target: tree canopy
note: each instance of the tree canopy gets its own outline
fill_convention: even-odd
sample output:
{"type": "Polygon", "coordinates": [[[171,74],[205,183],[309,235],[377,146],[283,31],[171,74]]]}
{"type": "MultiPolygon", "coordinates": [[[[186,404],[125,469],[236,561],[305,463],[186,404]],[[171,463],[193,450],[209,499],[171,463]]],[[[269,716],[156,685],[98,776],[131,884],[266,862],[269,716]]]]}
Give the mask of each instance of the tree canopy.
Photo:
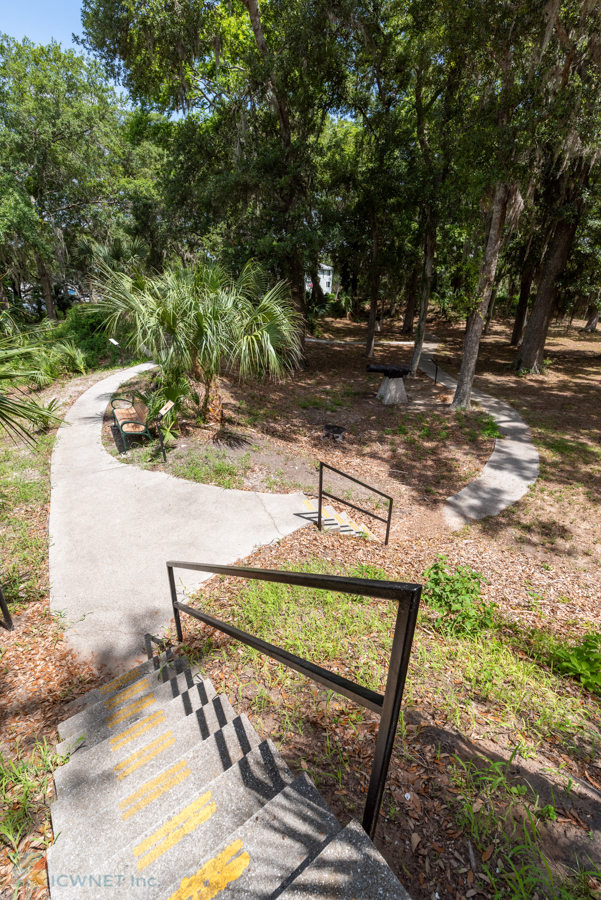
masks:
{"type": "Polygon", "coordinates": [[[83,0],[81,45],[92,57],[4,38],[0,46],[0,140],[5,161],[1,177],[0,216],[3,238],[0,300],[6,305],[43,298],[48,317],[68,305],[71,292],[89,299],[96,263],[89,247],[142,241],[145,271],[159,274],[167,264],[218,263],[238,273],[255,258],[275,281],[287,281],[300,319],[311,324],[325,301],[316,287],[306,293],[322,262],[334,265],[339,281],[338,308],[368,318],[367,356],[373,354],[376,321],[387,309],[404,314],[404,331],[416,334],[412,368],[416,371],[431,303],[445,315],[467,320],[464,353],[455,404],[468,407],[480,340],[501,294],[515,315],[516,368],[538,371],[543,364],[545,338],[552,315],[586,311],[598,304],[601,282],[597,244],[600,113],[601,5],[595,0],[508,0],[504,3],[409,0],[299,4],[286,0],[170,3],[165,0],[83,0]],[[106,79],[115,79],[128,91],[127,103],[106,79]]]}

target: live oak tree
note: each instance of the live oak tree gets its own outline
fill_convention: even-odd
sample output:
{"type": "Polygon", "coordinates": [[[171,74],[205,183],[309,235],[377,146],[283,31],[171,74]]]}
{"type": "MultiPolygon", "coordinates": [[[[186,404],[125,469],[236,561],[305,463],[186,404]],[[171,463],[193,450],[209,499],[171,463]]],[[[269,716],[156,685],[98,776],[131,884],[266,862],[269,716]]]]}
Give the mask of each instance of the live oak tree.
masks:
{"type": "Polygon", "coordinates": [[[86,61],[70,50],[62,51],[56,43],[39,47],[26,40],[20,43],[2,35],[0,39],[0,156],[3,162],[0,199],[0,226],[3,244],[4,274],[19,271],[19,277],[40,282],[48,318],[57,319],[52,285],[57,280],[64,285],[67,244],[85,229],[91,229],[110,201],[115,182],[120,107],[98,64],[86,61]]]}
{"type": "MultiPolygon", "coordinates": [[[[209,3],[198,0],[183,4],[155,0],[124,3],[119,0],[84,0],[82,16],[85,46],[97,53],[114,77],[120,78],[134,97],[163,110],[183,109],[195,112],[198,131],[217,128],[223,165],[221,189],[227,182],[233,189],[225,209],[251,223],[246,235],[247,244],[252,245],[258,217],[279,271],[289,281],[295,308],[304,313],[305,240],[310,230],[307,201],[313,167],[312,146],[324,126],[329,108],[335,105],[337,89],[344,76],[339,55],[328,51],[336,42],[336,27],[329,18],[327,3],[314,3],[308,16],[305,8],[284,2],[266,4],[260,9],[256,0],[246,0],[242,3],[209,3]],[[323,52],[313,52],[313,47],[323,47],[323,52]]],[[[249,256],[263,256],[265,248],[248,247],[249,256]]],[[[232,226],[225,215],[220,223],[227,232],[232,226]]]]}

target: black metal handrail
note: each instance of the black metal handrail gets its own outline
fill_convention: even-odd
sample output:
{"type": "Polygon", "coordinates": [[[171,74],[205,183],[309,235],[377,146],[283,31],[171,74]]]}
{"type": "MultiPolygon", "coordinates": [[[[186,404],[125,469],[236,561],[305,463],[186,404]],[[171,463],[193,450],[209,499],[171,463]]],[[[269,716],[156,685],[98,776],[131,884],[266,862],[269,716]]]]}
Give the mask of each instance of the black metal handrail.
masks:
{"type": "Polygon", "coordinates": [[[390,530],[393,502],[393,498],[381,491],[331,466],[320,461],[319,480],[318,515],[317,527],[321,532],[322,524],[322,498],[324,496],[341,503],[359,512],[385,523],[386,527],[385,545],[388,545],[390,530]],[[389,501],[388,515],[386,519],[381,517],[376,514],[355,505],[344,499],[330,493],[323,489],[323,471],[324,467],[333,472],[383,497],[389,501]]]}
{"type": "Polygon", "coordinates": [[[12,631],[14,627],[10,613],[4,595],[3,591],[0,585],[0,609],[4,618],[4,621],[0,621],[0,625],[4,626],[8,631],[12,631]]]}
{"type": "Polygon", "coordinates": [[[184,613],[226,634],[332,690],[379,714],[380,721],[362,825],[372,840],[375,833],[396,732],[421,595],[421,586],[415,584],[318,574],[169,561],[167,565],[177,640],[183,642],[180,613],[184,613]],[[395,600],[398,604],[390,661],[384,694],[380,694],[220,620],[178,601],[174,573],[176,568],[247,578],[384,599],[395,600]]]}

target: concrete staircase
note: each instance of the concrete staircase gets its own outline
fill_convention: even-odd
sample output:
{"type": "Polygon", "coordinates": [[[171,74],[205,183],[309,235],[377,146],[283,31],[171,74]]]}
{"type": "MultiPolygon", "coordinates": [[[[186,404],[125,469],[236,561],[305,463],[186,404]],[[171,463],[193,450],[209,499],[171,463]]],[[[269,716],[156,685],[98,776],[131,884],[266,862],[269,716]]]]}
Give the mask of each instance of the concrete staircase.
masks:
{"type": "Polygon", "coordinates": [[[163,655],[89,693],[70,710],[74,714],[59,726],[58,753],[71,754],[69,761],[54,773],[57,798],[51,808],[55,841],[47,855],[51,900],[94,900],[111,896],[128,900],[210,900],[216,896],[225,900],[309,900],[411,900],[360,826],[353,820],[343,829],[305,773],[296,779],[270,740],[261,741],[245,715],[238,716],[228,701],[196,670],[163,655]]]}
{"type": "MultiPolygon", "coordinates": [[[[322,506],[322,528],[327,531],[332,531],[353,536],[366,538],[377,541],[378,539],[366,525],[354,523],[345,512],[338,512],[331,506],[322,506]]],[[[317,524],[318,519],[318,501],[304,498],[304,503],[310,514],[306,517],[317,524]]]]}

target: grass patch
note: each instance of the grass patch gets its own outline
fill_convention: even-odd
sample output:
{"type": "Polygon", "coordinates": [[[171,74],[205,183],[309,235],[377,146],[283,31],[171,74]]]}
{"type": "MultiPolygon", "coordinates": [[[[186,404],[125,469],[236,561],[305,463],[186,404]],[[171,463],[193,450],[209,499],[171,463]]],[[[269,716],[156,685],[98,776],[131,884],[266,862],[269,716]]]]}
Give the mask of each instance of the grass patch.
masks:
{"type": "MultiPolygon", "coordinates": [[[[441,559],[430,568],[430,593],[426,592],[416,631],[391,772],[392,786],[383,806],[392,828],[418,830],[422,827],[409,821],[402,810],[414,787],[395,788],[395,765],[408,774],[412,784],[435,754],[441,768],[447,764],[452,792],[446,803],[459,831],[478,851],[488,883],[479,882],[495,900],[538,897],[587,897],[588,885],[600,876],[593,866],[559,878],[546,861],[548,837],[539,838],[542,822],[555,822],[555,801],[541,803],[520,777],[509,772],[515,759],[536,760],[540,746],[558,768],[553,776],[559,795],[570,791],[574,782],[563,769],[562,754],[567,753],[576,761],[597,761],[599,707],[549,668],[549,647],[540,642],[538,659],[530,658],[496,613],[491,620],[486,609],[476,628],[441,627],[441,607],[453,607],[465,594],[472,603],[462,604],[456,616],[471,622],[473,609],[479,610],[481,575],[466,567],[453,570],[441,559]],[[457,757],[444,764],[440,745],[420,754],[411,722],[416,716],[451,735],[456,727],[461,735],[495,740],[505,761],[480,760],[477,765],[457,757]]],[[[239,685],[239,704],[244,694],[258,730],[286,747],[299,747],[301,765],[325,791],[333,791],[350,814],[359,814],[363,787],[370,763],[369,745],[376,727],[370,713],[312,685],[310,681],[244,647],[200,628],[187,636],[188,653],[202,656],[204,666],[225,685],[239,685]]],[[[244,585],[229,579],[216,580],[198,595],[203,608],[241,628],[378,691],[383,691],[388,667],[396,608],[384,600],[257,582],[244,585]]],[[[313,558],[291,568],[313,572],[327,571],[370,578],[387,578],[380,566],[365,562],[352,568],[313,558]]],[[[435,788],[419,796],[436,815],[429,827],[437,820],[440,802],[435,788]]],[[[469,865],[457,872],[465,879],[469,865]]]]}
{"type": "Polygon", "coordinates": [[[516,784],[509,774],[516,750],[509,760],[492,762],[484,758],[466,761],[455,758],[451,779],[460,792],[458,798],[458,823],[471,837],[483,860],[483,870],[494,900],[530,900],[534,897],[551,897],[555,900],[583,900],[597,896],[595,886],[601,878],[601,870],[592,864],[580,867],[571,877],[559,877],[552,870],[540,845],[540,822],[557,820],[558,815],[554,805],[539,806],[539,799],[532,789],[523,784],[516,784]]]}
{"type": "MultiPolygon", "coordinates": [[[[475,573],[461,571],[449,580],[449,572],[426,599],[436,596],[435,603],[455,605],[461,584],[471,585],[472,597],[458,613],[451,612],[448,619],[434,606],[422,605],[405,692],[405,706],[419,705],[426,696],[442,718],[469,734],[474,729],[478,714],[473,704],[487,704],[497,719],[490,721],[491,732],[501,722],[533,743],[549,738],[587,755],[592,744],[595,718],[584,699],[567,691],[565,681],[547,668],[548,656],[531,660],[504,638],[503,624],[492,620],[489,610],[474,601],[481,578],[475,573]],[[429,630],[433,627],[443,633],[441,637],[429,630]]],[[[218,616],[225,615],[238,627],[308,659],[312,659],[375,690],[383,691],[390,657],[396,608],[394,603],[369,598],[256,581],[240,588],[224,610],[224,602],[214,593],[202,598],[203,608],[218,616]]],[[[349,576],[382,578],[362,565],[339,572],[349,576]]],[[[320,560],[313,560],[303,568],[314,573],[332,570],[320,560]]],[[[254,651],[225,644],[248,662],[257,659],[254,651]]],[[[289,676],[284,669],[278,677],[285,680],[289,676]]]]}
{"type": "Polygon", "coordinates": [[[228,456],[225,451],[216,451],[209,449],[202,453],[190,454],[181,462],[173,465],[173,475],[200,483],[212,484],[229,489],[242,487],[246,475],[251,465],[250,452],[236,459],[228,456]]]}
{"type": "MultiPolygon", "coordinates": [[[[32,752],[28,752],[27,757],[18,751],[12,759],[6,759],[0,753],[0,840],[10,849],[9,858],[16,864],[18,860],[17,850],[22,837],[32,831],[35,824],[42,820],[47,821],[50,816],[46,796],[53,791],[51,781],[54,769],[66,761],[58,756],[44,739],[43,743],[37,740],[32,752]]],[[[44,847],[50,845],[51,839],[43,841],[44,847]]]]}
{"type": "Polygon", "coordinates": [[[13,445],[7,440],[0,448],[0,524],[3,533],[2,548],[2,573],[4,593],[12,612],[16,613],[22,604],[41,599],[47,588],[47,576],[46,567],[48,538],[45,520],[46,507],[50,499],[49,469],[54,435],[42,435],[34,447],[13,445]]]}

